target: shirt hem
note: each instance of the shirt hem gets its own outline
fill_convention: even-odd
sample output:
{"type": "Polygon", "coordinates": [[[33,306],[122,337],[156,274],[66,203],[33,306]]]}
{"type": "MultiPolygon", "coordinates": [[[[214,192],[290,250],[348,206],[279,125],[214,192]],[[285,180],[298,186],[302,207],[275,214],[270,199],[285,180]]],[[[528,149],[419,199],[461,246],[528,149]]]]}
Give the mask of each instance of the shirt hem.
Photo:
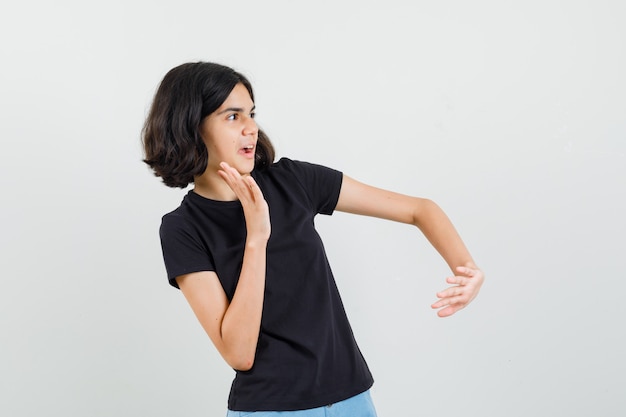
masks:
{"type": "Polygon", "coordinates": [[[305,402],[295,400],[287,403],[283,402],[279,404],[274,402],[263,403],[254,405],[245,403],[229,404],[228,409],[232,411],[246,412],[267,411],[298,411],[312,409],[329,405],[346,400],[362,393],[370,389],[373,385],[373,379],[366,384],[357,388],[343,392],[340,394],[334,393],[327,395],[321,396],[313,400],[308,400],[305,402]]]}

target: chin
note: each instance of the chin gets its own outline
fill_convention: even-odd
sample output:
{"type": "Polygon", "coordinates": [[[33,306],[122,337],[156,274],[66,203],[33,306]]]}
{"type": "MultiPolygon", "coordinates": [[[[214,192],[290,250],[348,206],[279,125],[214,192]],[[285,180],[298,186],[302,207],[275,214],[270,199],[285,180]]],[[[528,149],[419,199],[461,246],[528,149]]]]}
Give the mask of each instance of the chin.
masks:
{"type": "Polygon", "coordinates": [[[237,171],[242,175],[247,175],[251,173],[255,165],[253,161],[252,163],[244,164],[238,164],[236,167],[237,171]]]}

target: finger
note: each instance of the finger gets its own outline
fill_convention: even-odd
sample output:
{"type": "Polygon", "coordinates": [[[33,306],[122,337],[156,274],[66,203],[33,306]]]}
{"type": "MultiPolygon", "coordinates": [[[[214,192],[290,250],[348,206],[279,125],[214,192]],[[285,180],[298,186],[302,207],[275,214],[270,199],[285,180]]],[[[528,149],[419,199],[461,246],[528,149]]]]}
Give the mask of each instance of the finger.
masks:
{"type": "Polygon", "coordinates": [[[228,179],[235,183],[241,180],[242,178],[241,174],[234,168],[229,165],[225,162],[221,162],[220,165],[223,171],[226,175],[228,179]]]}
{"type": "Polygon", "coordinates": [[[468,304],[457,297],[452,297],[450,298],[442,299],[431,305],[431,308],[436,309],[441,309],[439,315],[443,314],[443,316],[447,316],[452,314],[460,310],[468,304]]]}
{"type": "Polygon", "coordinates": [[[233,179],[238,180],[236,179],[242,178],[242,176],[235,168],[230,166],[227,162],[222,162],[221,161],[220,166],[225,173],[227,173],[230,178],[233,179]]]}
{"type": "Polygon", "coordinates": [[[235,179],[234,175],[233,174],[232,169],[227,163],[223,162],[221,163],[220,164],[221,170],[218,170],[218,172],[223,179],[230,185],[235,179]]]}
{"type": "Polygon", "coordinates": [[[264,199],[263,193],[262,192],[256,181],[252,176],[245,177],[247,182],[250,190],[255,201],[260,201],[264,199]]]}
{"type": "Polygon", "coordinates": [[[459,305],[464,306],[468,304],[470,300],[468,296],[464,293],[461,294],[443,297],[439,300],[430,306],[435,309],[451,305],[459,305]]]}
{"type": "Polygon", "coordinates": [[[452,307],[456,310],[461,309],[464,304],[456,301],[454,298],[445,298],[447,299],[442,299],[432,304],[431,307],[433,309],[443,309],[447,308],[452,307]]]}
{"type": "Polygon", "coordinates": [[[460,296],[454,296],[450,297],[446,297],[442,298],[436,302],[431,305],[432,308],[440,308],[445,306],[450,305],[456,304],[460,302],[460,296]]]}
{"type": "Polygon", "coordinates": [[[469,279],[465,277],[461,276],[452,276],[446,278],[446,282],[450,284],[454,284],[462,286],[467,284],[469,281],[469,279]]]}
{"type": "Polygon", "coordinates": [[[453,286],[441,291],[436,294],[437,298],[445,298],[462,295],[464,292],[464,288],[463,288],[459,286],[453,286]]]}
{"type": "Polygon", "coordinates": [[[218,170],[218,173],[223,180],[230,186],[232,182],[232,181],[231,177],[229,173],[223,170],[218,170]]]}
{"type": "Polygon", "coordinates": [[[250,192],[250,185],[248,181],[235,169],[229,166],[226,162],[222,162],[220,165],[222,169],[218,171],[219,174],[225,181],[229,186],[235,193],[240,200],[247,198],[249,199],[253,199],[252,195],[250,192]]]}
{"type": "Polygon", "coordinates": [[[437,315],[442,318],[448,317],[454,314],[463,308],[462,306],[449,306],[439,311],[438,310],[437,315]]]}
{"type": "Polygon", "coordinates": [[[227,184],[235,193],[237,197],[241,199],[242,193],[246,188],[241,184],[241,179],[237,178],[233,173],[227,170],[225,171],[219,170],[218,173],[227,184]]]}

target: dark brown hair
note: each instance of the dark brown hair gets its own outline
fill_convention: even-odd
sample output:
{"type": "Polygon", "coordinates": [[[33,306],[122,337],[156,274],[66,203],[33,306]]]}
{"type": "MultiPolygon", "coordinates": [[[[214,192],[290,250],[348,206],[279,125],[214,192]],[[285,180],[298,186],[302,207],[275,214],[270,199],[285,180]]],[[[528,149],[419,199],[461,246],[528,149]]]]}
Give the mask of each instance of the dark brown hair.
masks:
{"type": "MultiPolygon", "coordinates": [[[[166,186],[184,188],[207,169],[208,153],[200,132],[201,121],[222,105],[236,85],[240,83],[245,86],[254,102],[254,96],[251,84],[243,75],[228,67],[219,64],[206,62],[184,63],[172,69],[166,74],[156,93],[142,131],[142,139],[145,155],[143,161],[153,169],[155,175],[161,177],[166,186]]],[[[264,169],[274,161],[275,151],[268,137],[259,128],[255,159],[255,169],[264,169]]]]}

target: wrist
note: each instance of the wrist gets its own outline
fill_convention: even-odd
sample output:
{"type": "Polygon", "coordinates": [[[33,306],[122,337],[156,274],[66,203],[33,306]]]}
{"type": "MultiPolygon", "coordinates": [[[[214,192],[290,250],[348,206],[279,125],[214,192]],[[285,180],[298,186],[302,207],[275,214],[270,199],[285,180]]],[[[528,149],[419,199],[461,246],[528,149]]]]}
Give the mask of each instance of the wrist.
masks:
{"type": "Polygon", "coordinates": [[[463,262],[463,266],[474,269],[479,269],[476,264],[472,261],[471,260],[464,263],[463,262]]]}
{"type": "Polygon", "coordinates": [[[248,249],[262,249],[266,248],[268,239],[267,239],[263,237],[249,237],[246,239],[245,248],[248,249]]]}

